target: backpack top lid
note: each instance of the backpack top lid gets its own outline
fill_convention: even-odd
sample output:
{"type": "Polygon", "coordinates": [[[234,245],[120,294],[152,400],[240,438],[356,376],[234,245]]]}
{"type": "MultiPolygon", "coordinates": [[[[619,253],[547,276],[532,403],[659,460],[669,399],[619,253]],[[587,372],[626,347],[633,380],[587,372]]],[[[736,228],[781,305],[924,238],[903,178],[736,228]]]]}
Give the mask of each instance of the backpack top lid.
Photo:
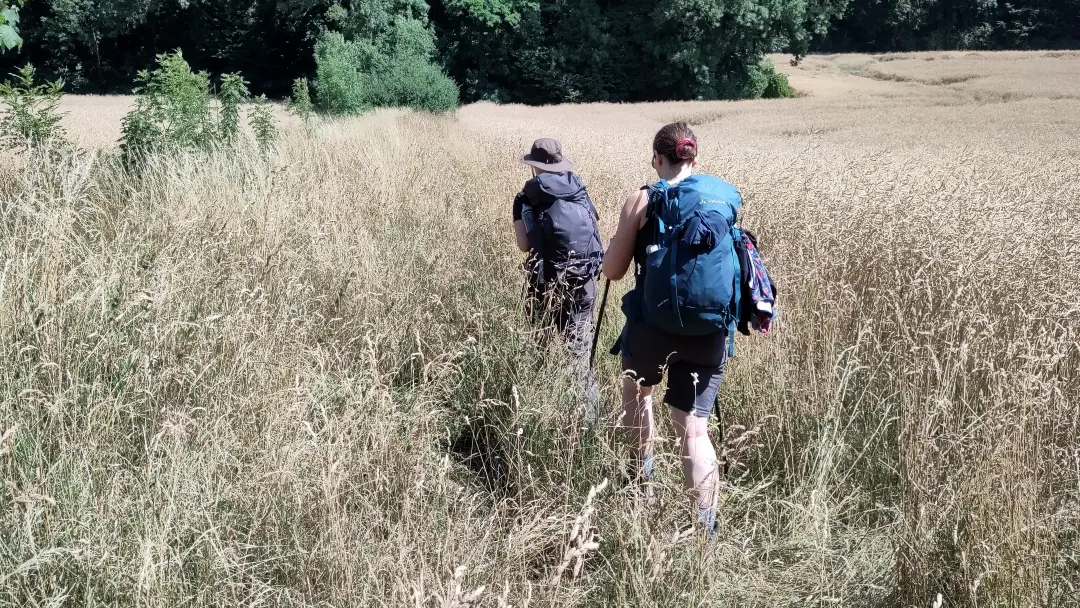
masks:
{"type": "Polygon", "coordinates": [[[665,224],[676,225],[689,216],[700,207],[702,211],[720,211],[733,225],[743,200],[737,188],[724,180],[708,174],[694,174],[672,185],[663,179],[650,186],[650,203],[657,206],[649,212],[657,215],[665,224]]]}
{"type": "Polygon", "coordinates": [[[541,173],[527,181],[523,189],[531,205],[542,208],[549,206],[557,200],[579,200],[584,196],[586,189],[584,184],[576,174],[570,171],[563,173],[541,173]]]}

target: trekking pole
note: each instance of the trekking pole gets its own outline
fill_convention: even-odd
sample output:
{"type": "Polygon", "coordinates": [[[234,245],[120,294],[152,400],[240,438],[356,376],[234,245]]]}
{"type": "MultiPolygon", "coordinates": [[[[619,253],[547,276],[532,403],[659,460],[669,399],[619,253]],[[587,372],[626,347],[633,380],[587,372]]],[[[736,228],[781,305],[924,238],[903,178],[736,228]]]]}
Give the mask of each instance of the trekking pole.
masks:
{"type": "Polygon", "coordinates": [[[592,343],[590,355],[590,371],[594,367],[593,363],[595,358],[596,349],[607,299],[610,286],[610,279],[606,279],[603,293],[601,301],[592,343]]]}

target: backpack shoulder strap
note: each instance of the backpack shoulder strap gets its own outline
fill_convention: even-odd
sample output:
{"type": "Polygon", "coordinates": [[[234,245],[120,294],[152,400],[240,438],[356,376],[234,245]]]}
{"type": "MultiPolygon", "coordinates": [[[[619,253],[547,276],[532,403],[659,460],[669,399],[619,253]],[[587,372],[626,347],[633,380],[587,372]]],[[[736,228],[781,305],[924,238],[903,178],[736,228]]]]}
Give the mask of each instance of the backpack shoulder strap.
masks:
{"type": "Polygon", "coordinates": [[[534,270],[537,274],[537,280],[540,285],[544,284],[547,278],[544,271],[546,252],[543,223],[546,209],[539,209],[527,199],[522,204],[522,218],[525,224],[527,237],[532,251],[532,256],[536,264],[534,270]]]}
{"type": "Polygon", "coordinates": [[[646,191],[648,197],[646,211],[646,217],[654,220],[659,233],[665,232],[665,226],[666,222],[663,219],[663,210],[661,206],[666,202],[665,192],[671,187],[662,180],[653,184],[646,184],[640,189],[646,191]]]}
{"type": "Polygon", "coordinates": [[[646,212],[646,217],[651,217],[655,212],[655,203],[658,193],[656,189],[651,184],[646,184],[640,187],[639,191],[644,191],[647,197],[646,212]]]}

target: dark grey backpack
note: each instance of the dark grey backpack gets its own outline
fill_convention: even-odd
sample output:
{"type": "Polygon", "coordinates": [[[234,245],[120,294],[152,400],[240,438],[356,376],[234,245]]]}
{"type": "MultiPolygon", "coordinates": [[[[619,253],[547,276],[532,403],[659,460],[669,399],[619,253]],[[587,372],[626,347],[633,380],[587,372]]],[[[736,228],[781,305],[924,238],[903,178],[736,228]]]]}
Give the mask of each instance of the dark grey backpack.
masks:
{"type": "Polygon", "coordinates": [[[546,293],[556,285],[573,290],[581,287],[599,275],[603,254],[603,248],[598,231],[598,215],[583,183],[571,172],[560,174],[542,174],[526,183],[523,193],[522,218],[525,224],[532,254],[527,264],[532,287],[539,293],[546,293]]]}

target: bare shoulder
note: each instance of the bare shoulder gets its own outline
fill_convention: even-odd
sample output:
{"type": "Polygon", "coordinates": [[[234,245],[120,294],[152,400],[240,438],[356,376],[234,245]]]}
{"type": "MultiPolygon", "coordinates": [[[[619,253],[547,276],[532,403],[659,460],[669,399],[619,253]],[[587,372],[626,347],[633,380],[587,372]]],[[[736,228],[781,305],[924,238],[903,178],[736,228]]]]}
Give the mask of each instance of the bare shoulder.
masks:
{"type": "Polygon", "coordinates": [[[636,220],[637,227],[641,227],[644,223],[648,200],[648,196],[646,191],[641,188],[630,193],[625,202],[622,213],[623,220],[636,220]]]}

